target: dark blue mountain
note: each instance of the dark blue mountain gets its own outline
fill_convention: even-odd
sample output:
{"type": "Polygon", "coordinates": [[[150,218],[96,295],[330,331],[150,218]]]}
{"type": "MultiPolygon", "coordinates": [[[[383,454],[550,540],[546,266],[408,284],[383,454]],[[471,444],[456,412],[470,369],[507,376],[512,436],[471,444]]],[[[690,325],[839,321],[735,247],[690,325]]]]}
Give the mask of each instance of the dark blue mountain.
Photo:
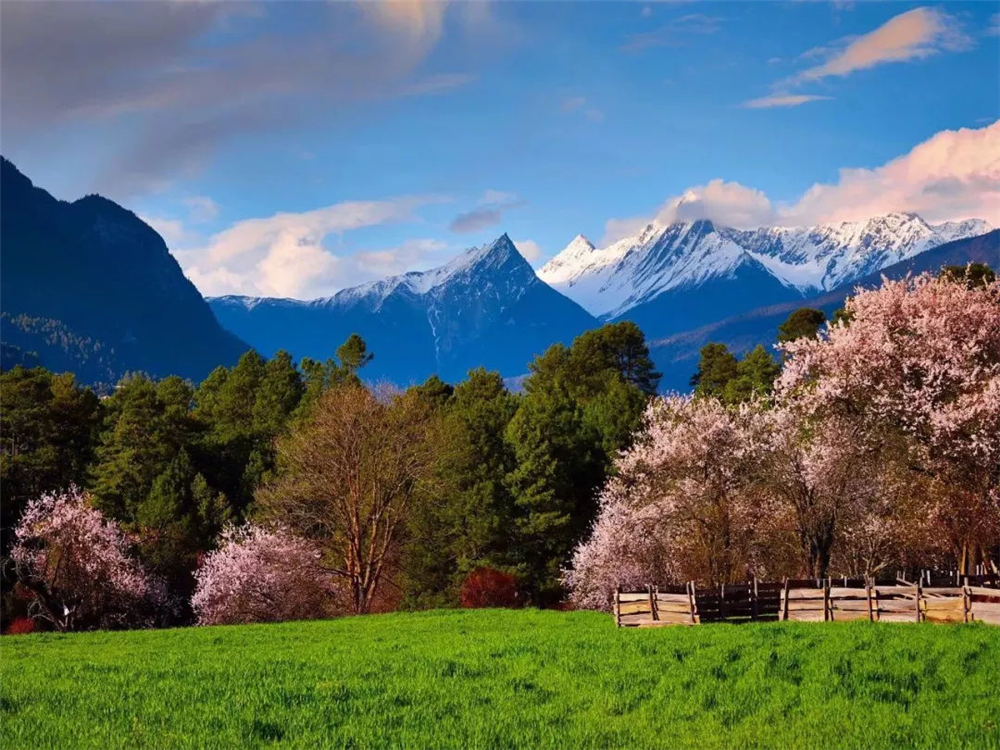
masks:
{"type": "Polygon", "coordinates": [[[71,351],[85,345],[99,351],[100,371],[115,378],[127,371],[142,371],[157,376],[176,374],[198,381],[217,365],[233,363],[248,346],[219,325],[211,310],[169,252],[161,237],[134,214],[102,196],[92,195],[70,203],[58,200],[36,186],[4,158],[0,171],[0,309],[9,316],[4,338],[16,337],[4,359],[13,361],[13,347],[34,356],[43,365],[63,369],[80,360],[72,369],[89,381],[95,372],[71,351]]]}
{"type": "Polygon", "coordinates": [[[320,359],[328,358],[351,333],[361,334],[376,357],[365,369],[367,379],[387,379],[401,385],[418,382],[435,373],[447,380],[463,379],[469,369],[482,366],[512,377],[526,373],[529,361],[555,342],[569,343],[577,334],[600,324],[580,306],[543,284],[506,234],[490,244],[468,250],[444,266],[424,272],[414,272],[343,290],[332,297],[308,301],[230,296],[208,299],[221,324],[268,356],[283,348],[298,358],[305,356],[320,359]]]}
{"type": "Polygon", "coordinates": [[[883,276],[894,279],[925,272],[937,273],[943,266],[964,265],[974,262],[985,264],[1000,272],[1000,229],[985,234],[949,242],[887,267],[825,293],[810,297],[760,306],[747,312],[718,319],[708,324],[651,341],[650,348],[652,357],[663,374],[661,389],[687,391],[690,377],[696,370],[700,347],[709,342],[725,343],[734,353],[742,354],[759,344],[772,345],[776,343],[778,328],[791,312],[801,307],[808,307],[822,310],[829,316],[844,304],[844,300],[858,287],[871,288],[879,285],[883,276]]]}

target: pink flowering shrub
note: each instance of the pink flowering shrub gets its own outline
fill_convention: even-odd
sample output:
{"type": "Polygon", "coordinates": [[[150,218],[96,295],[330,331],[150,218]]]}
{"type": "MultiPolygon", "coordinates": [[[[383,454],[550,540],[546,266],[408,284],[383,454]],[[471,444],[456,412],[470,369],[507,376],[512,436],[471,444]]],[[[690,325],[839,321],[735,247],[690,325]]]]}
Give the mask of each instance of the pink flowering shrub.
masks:
{"type": "Polygon", "coordinates": [[[11,554],[20,583],[30,594],[29,611],[32,617],[47,620],[60,631],[153,624],[158,609],[166,604],[166,590],[162,583],[148,574],[130,553],[130,541],[115,524],[87,503],[85,495],[73,486],[68,492],[48,494],[29,502],[14,530],[15,541],[11,554]]]}
{"type": "Polygon", "coordinates": [[[192,607],[200,625],[253,623],[317,618],[333,613],[334,593],[331,576],[319,566],[319,552],[308,542],[280,528],[270,529],[250,524],[241,528],[229,527],[222,533],[219,549],[207,555],[202,565],[196,573],[196,588],[192,598],[192,607]]]}

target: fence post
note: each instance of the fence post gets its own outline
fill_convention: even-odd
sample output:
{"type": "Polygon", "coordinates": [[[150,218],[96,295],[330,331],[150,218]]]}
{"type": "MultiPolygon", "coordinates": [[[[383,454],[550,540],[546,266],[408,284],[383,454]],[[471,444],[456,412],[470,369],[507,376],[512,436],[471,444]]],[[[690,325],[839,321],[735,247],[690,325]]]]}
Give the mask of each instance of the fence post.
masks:
{"type": "Polygon", "coordinates": [[[650,606],[651,610],[651,614],[652,620],[657,621],[659,620],[657,611],[656,602],[654,595],[654,589],[651,584],[647,584],[647,588],[650,606]]]}
{"type": "Polygon", "coordinates": [[[757,579],[755,575],[753,578],[753,585],[751,593],[752,599],[752,618],[755,622],[759,618],[758,599],[758,594],[757,579]]]}
{"type": "Polygon", "coordinates": [[[621,585],[617,584],[615,592],[615,605],[616,627],[620,628],[621,626],[620,599],[621,585]]]}
{"type": "Polygon", "coordinates": [[[916,603],[916,621],[917,623],[921,622],[921,609],[922,587],[922,581],[918,579],[916,586],[916,595],[915,599],[916,603]]]}
{"type": "Polygon", "coordinates": [[[872,588],[871,581],[866,578],[865,586],[869,619],[870,622],[874,621],[873,611],[872,606],[872,588]]]}
{"type": "Polygon", "coordinates": [[[698,624],[697,607],[695,585],[693,581],[688,581],[688,590],[691,624],[698,624]]]}
{"type": "Polygon", "coordinates": [[[789,579],[786,577],[784,581],[784,586],[782,592],[782,596],[783,600],[781,604],[781,609],[779,619],[787,621],[789,608],[788,600],[789,590],[789,579]]]}
{"type": "Polygon", "coordinates": [[[830,610],[830,590],[829,579],[824,583],[823,590],[823,600],[824,622],[832,620],[832,613],[830,610]]]}
{"type": "Polygon", "coordinates": [[[963,622],[968,623],[971,609],[971,593],[968,587],[966,586],[962,588],[963,608],[963,622]]]}

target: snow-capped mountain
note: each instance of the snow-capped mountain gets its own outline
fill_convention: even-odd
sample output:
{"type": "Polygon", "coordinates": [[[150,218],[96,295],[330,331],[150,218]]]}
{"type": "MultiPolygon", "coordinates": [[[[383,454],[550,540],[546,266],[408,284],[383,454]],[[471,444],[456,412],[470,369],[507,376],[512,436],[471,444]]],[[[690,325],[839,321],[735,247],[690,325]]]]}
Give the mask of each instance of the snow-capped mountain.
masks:
{"type": "Polygon", "coordinates": [[[267,356],[282,348],[299,357],[328,358],[353,331],[363,336],[376,357],[364,373],[371,378],[385,377],[402,384],[422,380],[435,372],[445,379],[462,379],[470,367],[485,366],[510,376],[524,373],[530,360],[554,342],[567,342],[583,331],[599,323],[575,303],[542,283],[506,234],[489,244],[468,250],[440,268],[395,276],[343,290],[333,296],[309,301],[231,296],[208,299],[221,324],[232,332],[241,331],[249,343],[267,356]]]}
{"type": "MultiPolygon", "coordinates": [[[[982,234],[992,227],[979,219],[931,225],[915,214],[894,213],[858,222],[843,222],[796,228],[776,227],[742,230],[718,226],[707,220],[669,224],[650,223],[639,233],[600,249],[579,235],[566,248],[538,271],[539,277],[601,319],[630,318],[662,296],[683,298],[688,308],[694,291],[718,293],[718,304],[731,314],[735,295],[761,304],[835,288],[949,241],[982,234]],[[754,283],[770,287],[764,295],[747,294],[746,277],[752,275],[754,283]]],[[[682,330],[662,316],[671,311],[665,309],[653,315],[669,329],[682,330]]],[[[709,306],[708,315],[720,312],[719,307],[709,306]]],[[[662,335],[662,331],[647,331],[647,335],[662,335]]]]}

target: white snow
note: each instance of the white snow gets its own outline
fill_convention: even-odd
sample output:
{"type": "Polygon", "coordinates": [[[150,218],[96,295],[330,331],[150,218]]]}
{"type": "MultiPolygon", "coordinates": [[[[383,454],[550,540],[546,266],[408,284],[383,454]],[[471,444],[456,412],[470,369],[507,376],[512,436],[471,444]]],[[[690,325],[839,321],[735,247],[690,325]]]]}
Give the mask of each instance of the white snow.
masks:
{"type": "Polygon", "coordinates": [[[597,316],[614,317],[672,288],[698,286],[711,278],[729,275],[741,264],[755,259],[781,283],[806,292],[832,289],[949,241],[984,233],[992,229],[987,222],[976,219],[930,226],[916,214],[893,213],[863,221],[831,223],[810,227],[763,227],[751,230],[739,230],[703,222],[688,222],[665,225],[652,222],[637,234],[602,248],[596,248],[580,234],[537,272],[538,277],[597,316]]]}

